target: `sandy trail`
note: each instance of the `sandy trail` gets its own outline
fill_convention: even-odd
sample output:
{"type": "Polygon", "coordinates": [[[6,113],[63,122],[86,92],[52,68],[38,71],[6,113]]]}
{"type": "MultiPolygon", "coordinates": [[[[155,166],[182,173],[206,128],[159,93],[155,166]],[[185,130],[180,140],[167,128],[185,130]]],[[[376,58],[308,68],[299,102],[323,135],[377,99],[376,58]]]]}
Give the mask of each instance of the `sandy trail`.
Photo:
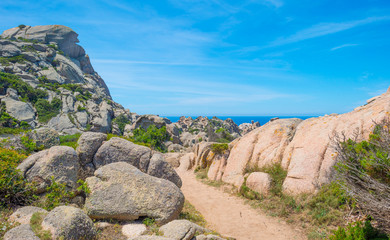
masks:
{"type": "Polygon", "coordinates": [[[177,170],[183,182],[182,190],[186,198],[204,217],[212,229],[227,237],[232,237],[238,240],[267,240],[306,239],[303,234],[292,226],[277,218],[268,216],[261,212],[252,208],[244,203],[244,200],[202,183],[196,179],[193,173],[177,170]]]}

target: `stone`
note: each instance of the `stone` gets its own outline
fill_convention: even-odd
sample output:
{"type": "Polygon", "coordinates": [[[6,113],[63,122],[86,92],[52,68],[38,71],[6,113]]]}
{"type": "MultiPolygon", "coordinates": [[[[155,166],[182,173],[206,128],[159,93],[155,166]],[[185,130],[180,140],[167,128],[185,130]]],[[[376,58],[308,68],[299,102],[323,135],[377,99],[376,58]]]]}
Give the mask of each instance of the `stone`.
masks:
{"type": "Polygon", "coordinates": [[[45,148],[49,148],[60,144],[59,133],[53,129],[43,127],[34,130],[28,133],[27,134],[30,138],[34,140],[38,148],[39,147],[44,146],[45,148]]]}
{"type": "Polygon", "coordinates": [[[152,176],[168,180],[174,183],[176,186],[180,188],[182,186],[182,182],[179,176],[170,164],[164,160],[164,156],[163,155],[159,153],[155,153],[150,160],[148,168],[147,173],[148,174],[152,176]]]}
{"type": "Polygon", "coordinates": [[[5,234],[3,239],[6,240],[40,240],[40,238],[38,238],[32,230],[29,224],[23,224],[14,228],[13,228],[7,232],[5,234]]]}
{"type": "Polygon", "coordinates": [[[53,239],[59,239],[57,238],[79,240],[86,239],[93,239],[97,234],[96,230],[92,221],[81,209],[69,206],[61,206],[55,208],[43,219],[42,226],[43,230],[47,230],[51,232],[53,239]]]}
{"type": "Polygon", "coordinates": [[[116,137],[113,137],[99,148],[94,157],[93,163],[97,169],[98,168],[107,164],[115,162],[126,162],[140,169],[141,171],[146,172],[148,167],[151,156],[151,150],[147,147],[138,145],[124,139],[116,137]]]}
{"type": "Polygon", "coordinates": [[[223,170],[223,174],[222,181],[235,185],[236,187],[240,187],[243,182],[243,174],[247,165],[260,167],[271,165],[275,163],[280,163],[280,159],[282,159],[285,150],[294,136],[296,128],[303,120],[294,118],[292,119],[281,119],[270,122],[250,132],[243,137],[232,143],[229,157],[228,157],[226,166],[223,170]]]}
{"type": "Polygon", "coordinates": [[[84,132],[80,137],[78,140],[77,145],[76,151],[78,156],[80,160],[80,164],[84,166],[85,165],[92,162],[94,156],[99,148],[107,138],[107,135],[103,133],[91,132],[84,132]]]}
{"type": "Polygon", "coordinates": [[[179,144],[171,144],[168,148],[168,152],[179,152],[183,150],[185,148],[179,144]]]}
{"type": "Polygon", "coordinates": [[[45,191],[46,187],[50,184],[52,177],[57,182],[66,184],[69,188],[74,189],[77,187],[77,175],[80,167],[78,157],[74,149],[70,147],[64,146],[54,146],[47,150],[44,150],[29,156],[17,167],[21,172],[25,178],[29,181],[41,182],[43,184],[38,188],[42,191],[45,191]]]}
{"type": "Polygon", "coordinates": [[[246,186],[252,190],[259,193],[264,195],[268,195],[269,192],[271,187],[272,181],[272,179],[269,174],[261,172],[252,172],[254,173],[250,173],[246,181],[246,186]]]}
{"type": "Polygon", "coordinates": [[[190,240],[194,237],[196,233],[200,234],[205,232],[206,231],[204,228],[197,225],[187,220],[174,220],[160,227],[160,231],[162,232],[164,237],[166,237],[178,240],[190,240]]]}
{"type": "Polygon", "coordinates": [[[193,166],[195,162],[195,154],[193,153],[188,153],[186,154],[180,158],[180,163],[179,170],[187,171],[191,169],[193,166]]]}
{"type": "Polygon", "coordinates": [[[164,154],[165,161],[167,161],[172,167],[176,168],[180,166],[180,159],[183,154],[181,153],[176,153],[168,152],[164,154]]]}
{"type": "Polygon", "coordinates": [[[130,240],[174,240],[176,239],[170,238],[169,238],[158,236],[148,236],[144,235],[146,236],[141,236],[127,239],[130,240]]]}
{"type": "Polygon", "coordinates": [[[30,206],[26,206],[24,207],[18,208],[9,218],[8,222],[16,222],[22,224],[30,224],[30,220],[33,214],[37,212],[46,213],[48,212],[44,209],[38,207],[30,206]]]}
{"type": "Polygon", "coordinates": [[[133,125],[132,129],[142,128],[146,131],[148,127],[152,125],[154,125],[158,128],[160,128],[164,126],[166,126],[167,122],[166,120],[158,116],[154,115],[141,115],[136,121],[133,125]]]}
{"type": "Polygon", "coordinates": [[[225,240],[225,239],[215,235],[209,234],[211,235],[205,235],[201,234],[203,235],[199,235],[195,237],[195,240],[225,240]]]}
{"type": "Polygon", "coordinates": [[[39,74],[42,76],[46,76],[47,80],[51,82],[59,83],[60,84],[64,84],[65,82],[65,81],[58,73],[55,69],[51,67],[52,68],[48,68],[50,69],[40,71],[39,74]]]}
{"type": "Polygon", "coordinates": [[[137,220],[140,217],[148,217],[156,219],[157,223],[163,224],[176,218],[182,210],[184,202],[184,196],[179,188],[174,184],[167,180],[154,177],[143,173],[135,167],[125,162],[119,162],[106,165],[95,171],[95,176],[85,179],[92,193],[86,198],[85,209],[90,218],[97,219],[137,220]]]}
{"type": "Polygon", "coordinates": [[[16,56],[21,54],[21,52],[19,48],[13,44],[8,40],[0,40],[0,55],[4,57],[11,57],[16,56]]]}
{"type": "Polygon", "coordinates": [[[13,98],[5,98],[0,101],[5,103],[7,112],[13,117],[21,121],[32,122],[35,118],[35,112],[31,104],[29,103],[24,102],[12,99],[13,98]]]}
{"type": "Polygon", "coordinates": [[[134,223],[132,223],[123,225],[122,230],[122,234],[128,238],[141,236],[147,232],[147,228],[145,224],[136,222],[134,223]]]}
{"type": "Polygon", "coordinates": [[[81,133],[81,131],[77,129],[76,125],[70,120],[68,115],[66,114],[59,114],[48,122],[47,126],[56,130],[56,131],[65,133],[71,135],[78,133],[81,133]]]}

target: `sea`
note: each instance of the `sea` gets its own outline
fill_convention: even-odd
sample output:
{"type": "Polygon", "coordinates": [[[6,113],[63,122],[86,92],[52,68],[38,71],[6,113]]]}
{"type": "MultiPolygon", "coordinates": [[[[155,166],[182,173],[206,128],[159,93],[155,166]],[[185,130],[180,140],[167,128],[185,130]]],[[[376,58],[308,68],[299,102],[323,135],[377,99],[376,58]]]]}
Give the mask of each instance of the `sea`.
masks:
{"type": "MultiPolygon", "coordinates": [[[[294,118],[299,118],[303,120],[314,117],[319,117],[317,116],[215,116],[220,119],[225,120],[230,117],[237,125],[239,125],[243,123],[251,123],[251,121],[257,122],[257,121],[262,125],[266,124],[268,122],[273,118],[277,117],[281,119],[294,118]]],[[[177,122],[180,118],[180,116],[160,116],[163,117],[167,118],[172,122],[177,122]]],[[[198,117],[199,116],[190,116],[194,119],[198,117]]],[[[206,116],[210,119],[214,116],[206,116]]]]}

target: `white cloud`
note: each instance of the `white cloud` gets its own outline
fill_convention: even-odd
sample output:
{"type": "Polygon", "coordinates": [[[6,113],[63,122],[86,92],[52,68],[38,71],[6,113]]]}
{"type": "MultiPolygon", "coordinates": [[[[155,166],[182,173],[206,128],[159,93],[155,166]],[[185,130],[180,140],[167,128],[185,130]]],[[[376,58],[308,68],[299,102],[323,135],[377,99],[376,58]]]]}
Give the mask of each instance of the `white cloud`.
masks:
{"type": "Polygon", "coordinates": [[[364,19],[352,21],[336,23],[321,23],[305,29],[301,30],[294,34],[287,37],[282,37],[272,42],[268,47],[278,46],[297,42],[309,39],[323,36],[343,31],[356,27],[371,23],[390,20],[390,16],[385,16],[381,17],[369,17],[364,19]]]}
{"type": "Polygon", "coordinates": [[[329,50],[334,51],[342,48],[349,47],[357,46],[360,44],[342,44],[344,45],[337,46],[329,50]]]}

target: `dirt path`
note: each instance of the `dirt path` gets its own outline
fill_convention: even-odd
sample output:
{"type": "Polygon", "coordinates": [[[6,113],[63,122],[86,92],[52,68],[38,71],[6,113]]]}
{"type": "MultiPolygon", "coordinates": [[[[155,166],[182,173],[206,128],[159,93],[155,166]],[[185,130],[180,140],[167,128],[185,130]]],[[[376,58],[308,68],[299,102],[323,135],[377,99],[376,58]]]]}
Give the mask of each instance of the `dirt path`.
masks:
{"type": "Polygon", "coordinates": [[[182,190],[186,198],[205,218],[212,229],[227,237],[232,237],[238,240],[265,240],[306,239],[300,232],[276,217],[270,217],[256,210],[245,204],[243,200],[215,188],[202,183],[196,179],[193,173],[189,172],[177,171],[183,182],[182,190]]]}

